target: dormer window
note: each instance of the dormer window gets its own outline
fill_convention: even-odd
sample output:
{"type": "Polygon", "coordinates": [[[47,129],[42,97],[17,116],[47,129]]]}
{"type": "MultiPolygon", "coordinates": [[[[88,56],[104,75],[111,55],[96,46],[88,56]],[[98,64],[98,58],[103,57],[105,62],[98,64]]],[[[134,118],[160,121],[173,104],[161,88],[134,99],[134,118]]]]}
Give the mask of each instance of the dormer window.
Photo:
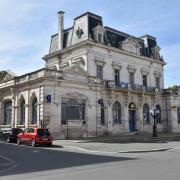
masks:
{"type": "Polygon", "coordinates": [[[159,60],[160,58],[160,52],[159,54],[160,50],[160,47],[159,46],[155,46],[154,50],[155,48],[155,59],[159,60]]]}
{"type": "Polygon", "coordinates": [[[99,26],[96,26],[93,30],[94,35],[94,39],[96,42],[104,44],[104,36],[105,30],[103,26],[97,25],[99,26]]]}
{"type": "Polygon", "coordinates": [[[127,38],[125,41],[124,40],[120,46],[120,48],[121,48],[126,51],[134,54],[140,55],[140,49],[141,47],[137,40],[136,40],[132,37],[127,38]]]}
{"type": "Polygon", "coordinates": [[[102,40],[102,36],[100,32],[98,35],[98,42],[100,42],[101,44],[102,40]]]}

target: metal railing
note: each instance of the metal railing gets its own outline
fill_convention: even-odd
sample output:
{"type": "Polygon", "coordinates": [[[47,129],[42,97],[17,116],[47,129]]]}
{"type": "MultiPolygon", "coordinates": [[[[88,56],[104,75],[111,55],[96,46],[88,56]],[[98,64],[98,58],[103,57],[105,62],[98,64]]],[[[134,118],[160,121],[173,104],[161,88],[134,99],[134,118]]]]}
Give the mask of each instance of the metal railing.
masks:
{"type": "Polygon", "coordinates": [[[115,86],[120,88],[127,89],[128,89],[128,83],[122,82],[118,82],[120,83],[115,84],[115,86]]]}
{"type": "Polygon", "coordinates": [[[111,87],[123,89],[132,90],[146,92],[152,93],[156,93],[157,91],[155,87],[145,86],[138,84],[131,84],[124,82],[115,83],[115,81],[108,81],[106,82],[106,86],[107,88],[111,87]]]}

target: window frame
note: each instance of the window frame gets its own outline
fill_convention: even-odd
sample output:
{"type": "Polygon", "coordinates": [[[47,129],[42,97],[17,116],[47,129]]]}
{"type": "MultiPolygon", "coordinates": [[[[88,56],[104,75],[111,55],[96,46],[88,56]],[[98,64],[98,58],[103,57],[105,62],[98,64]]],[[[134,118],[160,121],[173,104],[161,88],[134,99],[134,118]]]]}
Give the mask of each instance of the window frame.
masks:
{"type": "Polygon", "coordinates": [[[121,117],[121,103],[120,105],[119,101],[115,101],[113,104],[112,110],[113,120],[113,124],[122,124],[121,117]],[[115,120],[115,117],[116,119],[118,114],[118,118],[119,119],[115,120]]]}
{"type": "Polygon", "coordinates": [[[69,98],[62,98],[61,103],[61,124],[67,124],[65,123],[69,120],[80,120],[84,121],[85,124],[86,118],[85,119],[86,112],[86,103],[85,99],[69,98]],[[74,115],[77,115],[73,117],[72,118],[72,113],[70,114],[67,112],[71,111],[72,108],[76,108],[74,110],[76,111],[74,115]]]}
{"type": "Polygon", "coordinates": [[[177,121],[179,125],[180,123],[180,107],[177,107],[177,121]]]}
{"type": "Polygon", "coordinates": [[[148,86],[148,84],[147,75],[143,74],[142,77],[143,81],[143,85],[146,89],[148,86]],[[144,79],[144,77],[145,77],[145,78],[144,79]]]}
{"type": "Polygon", "coordinates": [[[24,98],[21,102],[20,107],[20,118],[19,125],[24,125],[25,121],[25,102],[24,98]]]}
{"type": "Polygon", "coordinates": [[[134,72],[129,72],[129,84],[131,85],[132,89],[135,84],[135,76],[134,78],[135,74],[134,72]]]}
{"type": "Polygon", "coordinates": [[[103,66],[102,65],[98,65],[97,63],[96,68],[96,74],[97,78],[103,79],[103,66]]]}
{"type": "Polygon", "coordinates": [[[143,122],[146,124],[150,124],[150,111],[149,113],[150,109],[149,106],[146,102],[143,106],[143,122]]]}
{"type": "Polygon", "coordinates": [[[114,69],[114,77],[115,85],[118,85],[120,82],[120,70],[118,69],[114,69]]]}
{"type": "Polygon", "coordinates": [[[105,109],[103,101],[101,104],[101,125],[105,125],[105,109]]]}
{"type": "Polygon", "coordinates": [[[159,89],[160,89],[160,77],[155,77],[155,87],[159,89]]]}
{"type": "Polygon", "coordinates": [[[6,125],[10,125],[12,120],[12,102],[13,101],[9,100],[5,102],[4,103],[4,120],[3,124],[6,125]]]}

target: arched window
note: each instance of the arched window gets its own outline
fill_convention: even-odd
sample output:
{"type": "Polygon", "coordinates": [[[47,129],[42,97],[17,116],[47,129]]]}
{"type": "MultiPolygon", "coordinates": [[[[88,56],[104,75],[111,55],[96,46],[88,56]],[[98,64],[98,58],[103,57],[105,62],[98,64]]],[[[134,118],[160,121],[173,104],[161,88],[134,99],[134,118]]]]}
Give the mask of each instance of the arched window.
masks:
{"type": "Polygon", "coordinates": [[[119,102],[117,100],[113,105],[113,123],[116,124],[121,124],[121,106],[119,102]]]}
{"type": "Polygon", "coordinates": [[[161,109],[160,105],[156,105],[156,121],[157,123],[161,123],[161,109]]]}
{"type": "Polygon", "coordinates": [[[148,104],[144,104],[143,109],[143,119],[144,123],[150,124],[150,117],[149,112],[149,108],[148,104]]]}
{"type": "Polygon", "coordinates": [[[20,123],[19,121],[20,125],[24,125],[25,121],[25,103],[24,98],[21,102],[20,107],[20,123]]]}
{"type": "Polygon", "coordinates": [[[32,122],[30,123],[35,124],[37,123],[37,98],[34,98],[32,102],[32,122]]]}
{"type": "Polygon", "coordinates": [[[179,124],[180,122],[180,107],[178,107],[177,110],[177,118],[179,124]]]}
{"type": "Polygon", "coordinates": [[[11,123],[12,115],[12,101],[8,101],[4,103],[4,125],[9,125],[11,123]]]}

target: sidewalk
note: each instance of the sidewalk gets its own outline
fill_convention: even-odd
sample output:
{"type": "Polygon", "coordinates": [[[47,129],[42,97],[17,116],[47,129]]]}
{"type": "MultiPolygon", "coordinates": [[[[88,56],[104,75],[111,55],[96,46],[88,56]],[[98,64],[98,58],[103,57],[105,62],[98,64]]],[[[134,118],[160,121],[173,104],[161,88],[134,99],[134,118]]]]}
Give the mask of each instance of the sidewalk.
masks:
{"type": "Polygon", "coordinates": [[[180,148],[180,142],[178,141],[174,141],[164,142],[166,141],[151,143],[132,143],[134,142],[126,143],[119,143],[113,142],[115,143],[101,142],[92,142],[84,140],[78,140],[80,141],[74,140],[54,140],[53,144],[57,146],[63,146],[63,148],[76,150],[80,151],[99,152],[126,153],[133,153],[144,152],[163,151],[172,149],[176,148],[180,148]]]}

